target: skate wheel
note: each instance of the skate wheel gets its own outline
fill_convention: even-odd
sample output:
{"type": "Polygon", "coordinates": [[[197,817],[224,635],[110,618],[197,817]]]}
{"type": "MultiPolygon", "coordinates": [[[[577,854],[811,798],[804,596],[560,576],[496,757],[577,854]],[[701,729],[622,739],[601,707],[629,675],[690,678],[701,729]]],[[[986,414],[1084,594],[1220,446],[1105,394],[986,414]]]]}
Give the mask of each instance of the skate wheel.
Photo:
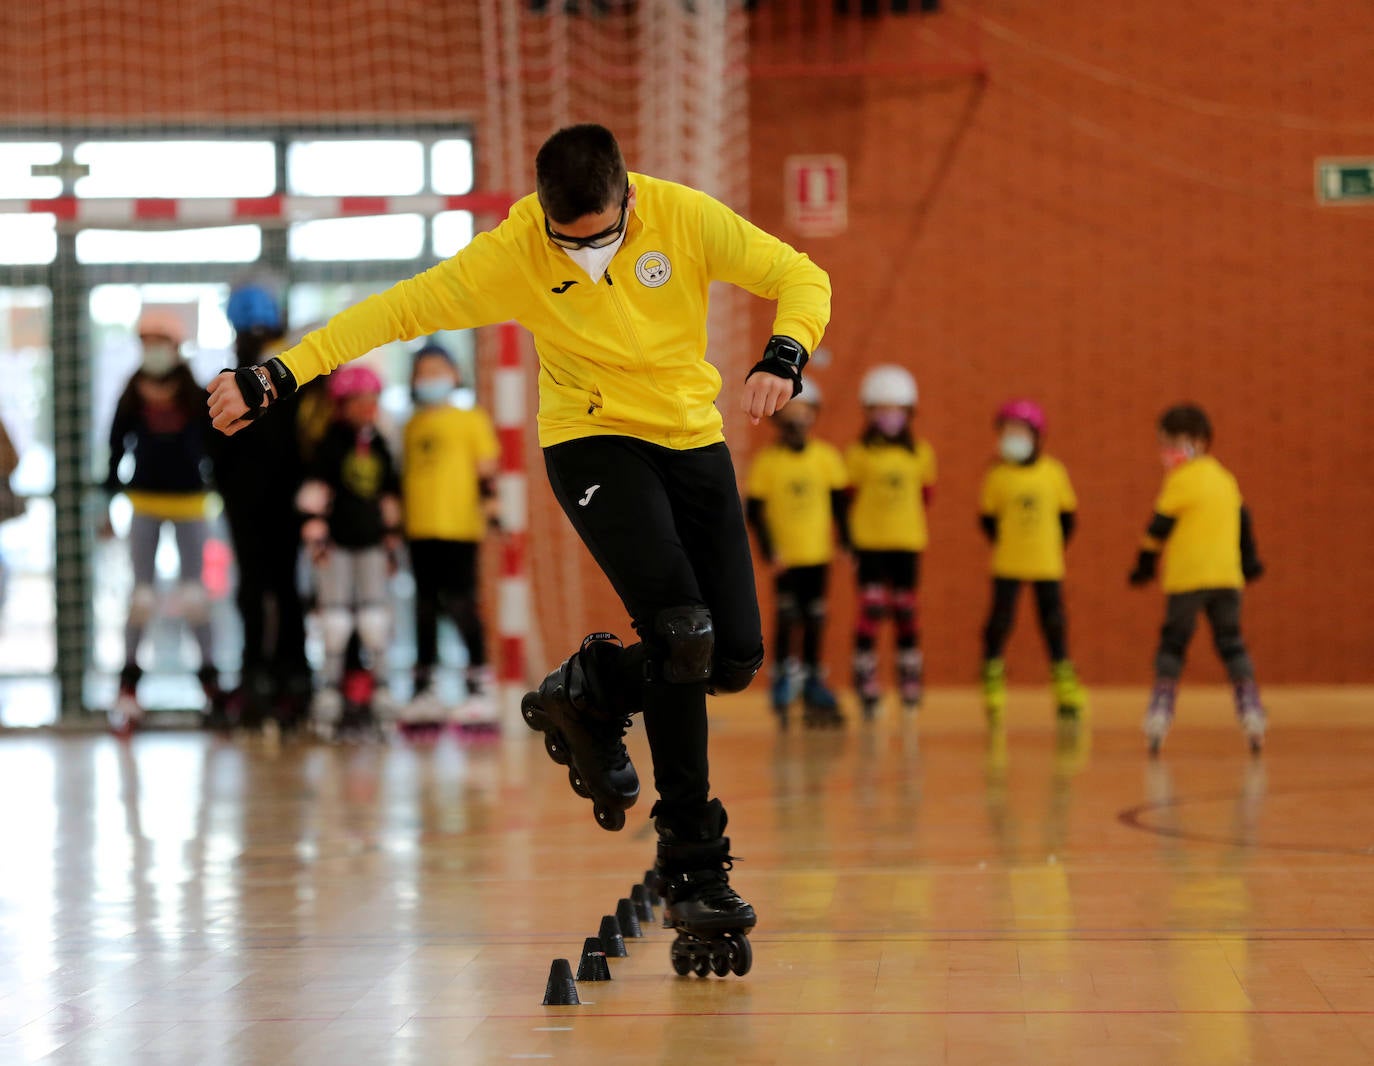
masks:
{"type": "Polygon", "coordinates": [[[706,977],[711,971],[711,961],[708,955],[697,959],[693,962],[692,969],[698,977],[706,977]]]}
{"type": "Polygon", "coordinates": [[[1263,741],[1257,738],[1252,738],[1249,742],[1249,749],[1252,756],[1258,756],[1262,754],[1263,748],[1263,741]]]}
{"type": "Polygon", "coordinates": [[[671,962],[674,972],[680,976],[687,976],[692,971],[692,961],[688,953],[679,947],[679,943],[675,942],[671,951],[671,962]]]}
{"type": "Polygon", "coordinates": [[[711,969],[717,977],[723,977],[730,972],[732,960],[730,952],[727,950],[712,954],[710,958],[711,969]]]}
{"type": "Polygon", "coordinates": [[[740,935],[731,939],[729,953],[729,969],[737,976],[743,976],[749,972],[752,966],[752,948],[747,936],[740,935]]]}
{"type": "Polygon", "coordinates": [[[584,784],[580,775],[575,769],[570,767],[568,771],[569,783],[574,792],[580,797],[588,799],[592,798],[590,792],[584,784]]]}
{"type": "Polygon", "coordinates": [[[626,820],[624,811],[616,808],[609,808],[599,804],[594,807],[594,816],[601,827],[609,831],[618,831],[624,828],[626,820]]]}
{"type": "Polygon", "coordinates": [[[1148,753],[1152,758],[1159,756],[1161,748],[1161,741],[1158,739],[1150,739],[1148,746],[1148,753]]]}
{"type": "Polygon", "coordinates": [[[557,764],[567,766],[570,762],[570,756],[566,749],[555,735],[551,733],[546,733],[544,739],[545,749],[551,759],[557,764]]]}

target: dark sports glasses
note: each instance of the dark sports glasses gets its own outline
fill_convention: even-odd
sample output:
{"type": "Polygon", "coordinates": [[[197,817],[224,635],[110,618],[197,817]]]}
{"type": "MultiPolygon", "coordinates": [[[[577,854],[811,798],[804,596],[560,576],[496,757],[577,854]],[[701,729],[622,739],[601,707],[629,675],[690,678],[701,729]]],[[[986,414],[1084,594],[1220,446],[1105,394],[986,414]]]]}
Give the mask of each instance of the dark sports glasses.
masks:
{"type": "Polygon", "coordinates": [[[615,242],[621,235],[626,227],[629,189],[627,184],[621,207],[619,219],[614,225],[600,232],[587,237],[574,237],[558,233],[552,229],[546,214],[545,229],[547,238],[557,246],[568,250],[591,249],[603,248],[615,242]]]}

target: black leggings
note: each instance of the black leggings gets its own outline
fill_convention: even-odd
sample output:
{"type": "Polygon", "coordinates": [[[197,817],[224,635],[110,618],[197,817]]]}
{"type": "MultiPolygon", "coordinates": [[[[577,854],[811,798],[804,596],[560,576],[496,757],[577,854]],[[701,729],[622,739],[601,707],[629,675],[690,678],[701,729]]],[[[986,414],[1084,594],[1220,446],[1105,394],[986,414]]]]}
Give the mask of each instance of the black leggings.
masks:
{"type": "Polygon", "coordinates": [[[417,539],[409,542],[408,547],[415,585],[416,665],[417,674],[427,678],[438,661],[437,644],[438,619],[442,616],[452,618],[467,648],[470,668],[478,668],[487,664],[485,630],[477,609],[477,542],[433,539],[417,539]]]}
{"type": "Polygon", "coordinates": [[[1157,677],[1176,680],[1181,676],[1188,646],[1195,632],[1198,614],[1205,613],[1211,626],[1215,647],[1226,668],[1229,678],[1236,683],[1254,679],[1254,669],[1241,632],[1240,612],[1242,599],[1240,590],[1227,588],[1195,591],[1167,596],[1166,619],[1162,629],[1155,667],[1157,677]]]}
{"type": "Polygon", "coordinates": [[[226,512],[238,570],[236,603],[243,625],[242,672],[246,675],[260,673],[280,679],[293,676],[309,677],[310,670],[306,653],[304,611],[297,585],[297,565],[300,542],[300,522],[293,510],[247,511],[236,501],[235,510],[226,512]]]}
{"type": "Polygon", "coordinates": [[[666,646],[654,628],[660,613],[677,608],[706,606],[714,628],[713,676],[746,676],[762,662],[761,625],[749,545],[731,457],[724,443],[679,451],[620,436],[594,436],[545,448],[546,468],[555,497],[629,612],[642,644],[627,648],[623,661],[646,664],[641,701],[629,696],[627,704],[642,706],[660,801],[654,810],[670,824],[686,824],[704,816],[709,793],[707,746],[706,682],[670,683],[662,678],[666,646]]]}
{"type": "Polygon", "coordinates": [[[826,591],[829,565],[821,565],[794,567],[779,572],[775,581],[776,603],[776,624],[773,656],[776,663],[783,664],[791,655],[792,631],[800,626],[802,634],[801,662],[810,669],[819,666],[820,648],[826,612],[826,591]]]}
{"type": "MultiPolygon", "coordinates": [[[[1051,661],[1056,662],[1068,659],[1067,623],[1062,594],[1062,584],[1058,581],[1030,581],[1034,591],[1040,625],[1051,661]]],[[[984,657],[989,660],[1001,657],[1013,625],[1022,581],[994,577],[992,606],[984,632],[984,657]]]]}

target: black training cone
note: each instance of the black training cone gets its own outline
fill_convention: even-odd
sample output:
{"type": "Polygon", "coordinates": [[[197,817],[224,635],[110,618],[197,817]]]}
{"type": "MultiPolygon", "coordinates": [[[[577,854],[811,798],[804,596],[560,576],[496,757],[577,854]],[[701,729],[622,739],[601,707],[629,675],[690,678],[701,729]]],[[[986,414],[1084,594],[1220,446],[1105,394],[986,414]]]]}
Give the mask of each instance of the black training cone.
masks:
{"type": "Polygon", "coordinates": [[[606,981],[612,979],[605,951],[599,937],[590,937],[585,939],[582,955],[576,977],[576,981],[606,981]]]}
{"type": "Polygon", "coordinates": [[[623,937],[633,939],[642,938],[644,934],[640,926],[637,909],[631,900],[627,898],[622,898],[617,902],[616,913],[616,919],[620,926],[623,937]]]}
{"type": "Polygon", "coordinates": [[[649,894],[655,897],[661,895],[662,883],[662,879],[656,869],[652,868],[645,871],[644,878],[642,883],[649,894]]]}
{"type": "Polygon", "coordinates": [[[620,958],[628,955],[619,923],[614,915],[603,916],[600,927],[599,936],[603,949],[607,957],[620,958]]]}
{"type": "Polygon", "coordinates": [[[632,887],[631,899],[635,906],[640,923],[650,922],[654,920],[653,908],[648,891],[643,884],[632,887]]]}
{"type": "Polygon", "coordinates": [[[559,958],[552,962],[542,1005],[580,1005],[579,999],[569,960],[559,958]]]}

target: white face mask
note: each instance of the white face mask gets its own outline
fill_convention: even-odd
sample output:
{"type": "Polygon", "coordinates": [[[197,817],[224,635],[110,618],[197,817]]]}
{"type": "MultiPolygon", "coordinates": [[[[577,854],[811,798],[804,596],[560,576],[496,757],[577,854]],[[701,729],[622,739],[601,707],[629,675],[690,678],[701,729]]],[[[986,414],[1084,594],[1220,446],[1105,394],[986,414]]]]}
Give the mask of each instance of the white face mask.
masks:
{"type": "Polygon", "coordinates": [[[1000,437],[999,450],[1003,459],[1012,463],[1023,463],[1030,459],[1034,452],[1035,446],[1034,440],[1027,434],[1016,432],[1006,432],[1000,437]]]}
{"type": "Polygon", "coordinates": [[[144,343],[141,366],[142,370],[154,377],[163,377],[172,371],[179,362],[179,354],[176,347],[169,343],[160,341],[149,341],[144,343]]]}
{"type": "Polygon", "coordinates": [[[564,249],[567,255],[583,269],[594,284],[598,283],[604,275],[612,259],[623,243],[624,232],[613,243],[601,248],[564,249]]]}

